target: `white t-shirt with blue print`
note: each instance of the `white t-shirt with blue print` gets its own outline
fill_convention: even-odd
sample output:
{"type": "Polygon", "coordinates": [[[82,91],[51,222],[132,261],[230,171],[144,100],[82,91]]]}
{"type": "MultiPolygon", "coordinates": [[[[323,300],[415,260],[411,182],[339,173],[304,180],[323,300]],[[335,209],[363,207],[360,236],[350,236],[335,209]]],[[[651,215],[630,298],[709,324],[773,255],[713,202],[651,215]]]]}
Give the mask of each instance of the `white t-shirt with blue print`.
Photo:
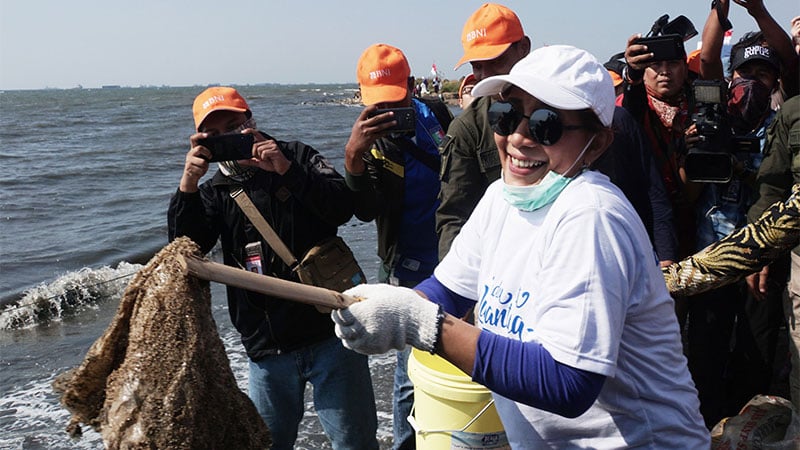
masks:
{"type": "Polygon", "coordinates": [[[587,412],[573,420],[495,396],[496,404],[512,448],[538,448],[546,445],[555,448],[709,448],[709,434],[699,413],[699,401],[683,355],[675,311],[645,229],[632,206],[605,175],[587,171],[574,179],[552,205],[529,213],[515,209],[503,199],[501,181],[491,185],[434,274],[443,285],[460,295],[477,300],[476,322],[483,329],[514,339],[539,342],[559,363],[605,375],[607,379],[597,399],[587,412]]]}

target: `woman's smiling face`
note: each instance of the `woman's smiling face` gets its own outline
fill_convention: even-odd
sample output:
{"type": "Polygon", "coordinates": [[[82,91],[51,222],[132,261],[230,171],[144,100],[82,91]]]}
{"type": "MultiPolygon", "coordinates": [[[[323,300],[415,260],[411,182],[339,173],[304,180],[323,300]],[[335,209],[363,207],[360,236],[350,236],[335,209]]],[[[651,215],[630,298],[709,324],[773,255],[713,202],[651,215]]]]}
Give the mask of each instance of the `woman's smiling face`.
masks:
{"type": "MultiPolygon", "coordinates": [[[[542,108],[549,109],[557,113],[564,127],[563,132],[558,140],[552,145],[543,145],[533,137],[529,128],[530,119],[523,117],[506,137],[495,132],[495,138],[503,168],[503,176],[506,184],[520,186],[535,185],[551,170],[566,177],[576,176],[584,165],[584,161],[575,163],[584,148],[592,137],[593,133],[580,122],[581,114],[577,111],[558,110],[545,104],[516,86],[512,86],[502,94],[502,99],[512,105],[514,110],[528,117],[536,110],[542,108]]],[[[582,157],[587,164],[591,161],[587,152],[582,157]]]]}

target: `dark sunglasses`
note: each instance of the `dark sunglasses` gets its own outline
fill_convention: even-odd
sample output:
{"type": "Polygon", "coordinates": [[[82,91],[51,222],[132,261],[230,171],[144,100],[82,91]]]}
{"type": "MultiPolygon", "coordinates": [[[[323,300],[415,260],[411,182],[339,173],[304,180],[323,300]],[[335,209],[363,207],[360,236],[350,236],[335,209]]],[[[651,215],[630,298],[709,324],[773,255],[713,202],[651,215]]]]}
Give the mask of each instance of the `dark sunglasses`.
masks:
{"type": "Polygon", "coordinates": [[[489,120],[494,132],[502,136],[509,136],[514,132],[523,118],[528,119],[528,128],[531,136],[540,144],[550,146],[556,144],[561,137],[564,131],[581,129],[586,127],[579,125],[564,125],[557,112],[544,108],[537,109],[527,116],[515,110],[509,103],[495,102],[489,109],[489,120]]]}

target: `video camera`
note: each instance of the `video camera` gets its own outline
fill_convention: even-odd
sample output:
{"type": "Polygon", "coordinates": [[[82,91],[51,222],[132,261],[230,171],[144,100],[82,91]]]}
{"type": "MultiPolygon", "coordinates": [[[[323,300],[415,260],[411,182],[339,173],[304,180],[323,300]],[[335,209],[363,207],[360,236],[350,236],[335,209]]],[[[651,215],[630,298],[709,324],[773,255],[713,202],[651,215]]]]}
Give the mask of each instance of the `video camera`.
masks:
{"type": "Polygon", "coordinates": [[[731,180],[733,173],[733,168],[736,161],[734,154],[742,152],[760,152],[760,140],[756,137],[734,136],[727,113],[727,83],[723,81],[717,81],[695,80],[692,85],[695,102],[695,110],[692,115],[692,119],[696,126],[698,134],[701,138],[700,142],[688,149],[685,161],[685,168],[687,179],[694,182],[717,183],[725,183],[731,180]]]}

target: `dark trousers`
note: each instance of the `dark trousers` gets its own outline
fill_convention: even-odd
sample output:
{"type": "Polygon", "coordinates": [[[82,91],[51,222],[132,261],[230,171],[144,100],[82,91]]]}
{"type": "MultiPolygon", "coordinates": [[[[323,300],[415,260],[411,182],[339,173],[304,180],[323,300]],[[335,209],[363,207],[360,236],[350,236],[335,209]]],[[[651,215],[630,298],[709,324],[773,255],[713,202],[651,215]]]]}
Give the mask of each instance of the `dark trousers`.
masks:
{"type": "Polygon", "coordinates": [[[685,299],[688,312],[686,328],[687,355],[691,374],[697,388],[701,406],[701,413],[709,430],[723,418],[737,415],[742,407],[756,394],[768,394],[786,396],[775,383],[775,367],[781,367],[788,357],[776,353],[779,339],[787,339],[781,332],[783,323],[782,301],[788,276],[788,258],[781,258],[770,266],[769,282],[767,298],[760,302],[749,294],[743,281],[685,299]]]}
{"type": "Polygon", "coordinates": [[[697,389],[700,402],[700,411],[709,430],[725,416],[726,390],[724,382],[731,345],[731,339],[734,326],[736,306],[742,294],[738,285],[734,284],[687,298],[688,314],[686,328],[687,353],[689,369],[697,389]]]}
{"type": "Polygon", "coordinates": [[[730,416],[738,414],[739,410],[756,394],[770,394],[789,398],[776,381],[780,383],[781,374],[775,372],[781,370],[788,360],[788,353],[777,354],[779,339],[789,339],[783,331],[784,319],[782,305],[783,298],[786,294],[786,286],[789,270],[788,257],[776,260],[770,267],[767,296],[764,300],[758,301],[748,293],[737,308],[737,319],[734,345],[729,363],[727,386],[727,400],[726,415],[730,416]]]}

